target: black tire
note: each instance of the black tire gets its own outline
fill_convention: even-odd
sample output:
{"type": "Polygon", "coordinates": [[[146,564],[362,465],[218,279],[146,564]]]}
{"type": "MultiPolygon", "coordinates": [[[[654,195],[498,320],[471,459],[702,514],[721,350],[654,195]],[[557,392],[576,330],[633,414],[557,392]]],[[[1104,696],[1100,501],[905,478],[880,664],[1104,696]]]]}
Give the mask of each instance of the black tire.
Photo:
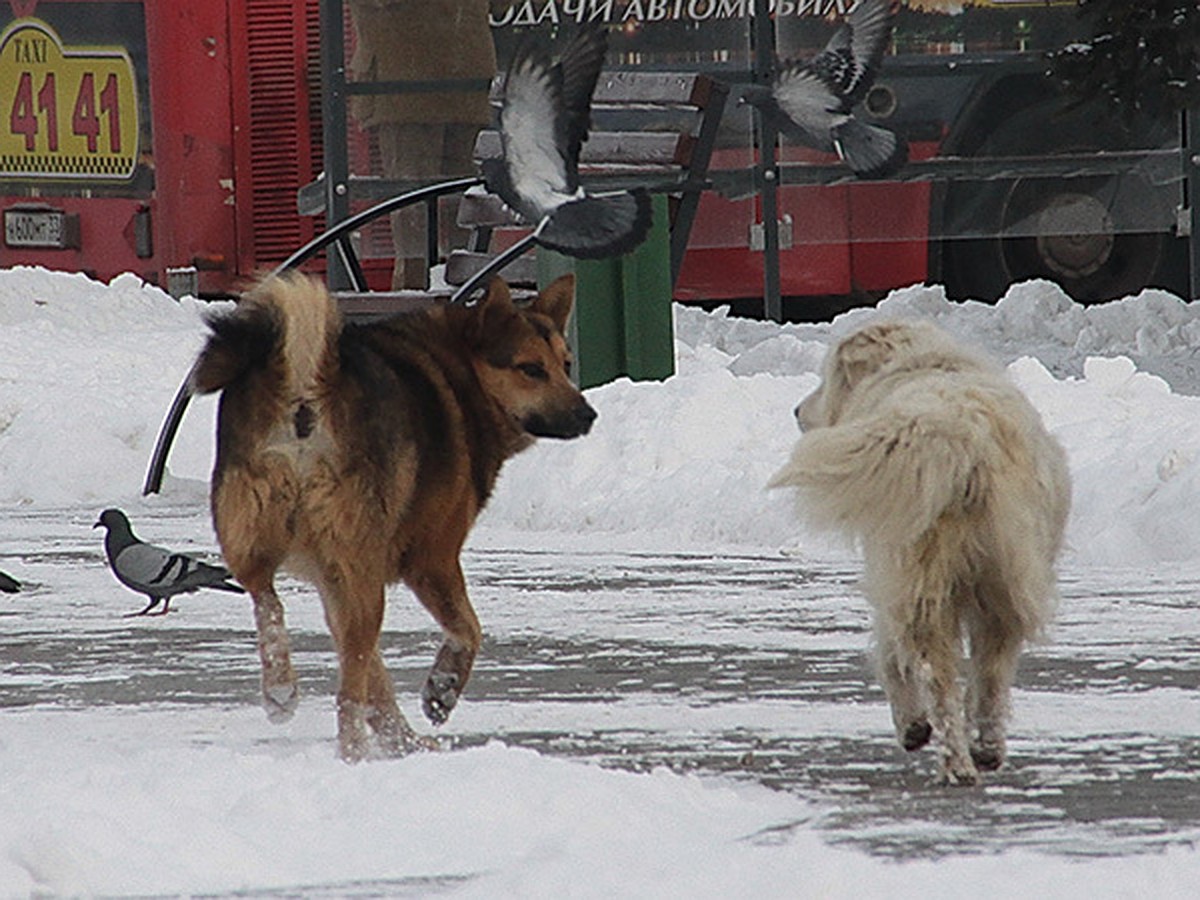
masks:
{"type": "MultiPolygon", "coordinates": [[[[987,236],[944,239],[941,244],[941,275],[950,298],[995,301],[1015,282],[1038,278],[1055,281],[1077,302],[1094,303],[1118,298],[1152,285],[1186,293],[1186,242],[1172,238],[1164,223],[1154,230],[1133,230],[1149,220],[1155,224],[1170,222],[1174,212],[1157,189],[1137,173],[1117,177],[1031,178],[953,185],[945,192],[944,221],[947,235],[964,231],[987,236]],[[1143,207],[1149,197],[1154,204],[1149,215],[1143,207]]],[[[975,151],[980,156],[1014,156],[1164,145],[1170,134],[1170,125],[1160,124],[1124,129],[1078,110],[1063,115],[1058,102],[1050,99],[1013,116],[997,127],[975,151]]]]}

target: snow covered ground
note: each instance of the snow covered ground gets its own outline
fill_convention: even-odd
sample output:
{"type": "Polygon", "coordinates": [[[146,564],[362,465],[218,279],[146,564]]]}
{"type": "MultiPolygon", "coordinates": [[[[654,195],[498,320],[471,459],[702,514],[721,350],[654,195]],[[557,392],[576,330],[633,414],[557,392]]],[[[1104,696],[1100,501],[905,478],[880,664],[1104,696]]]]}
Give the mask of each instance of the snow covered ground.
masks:
{"type": "MultiPolygon", "coordinates": [[[[126,275],[105,286],[78,276],[23,269],[0,272],[0,568],[26,584],[19,595],[0,594],[0,896],[172,894],[327,896],[957,896],[1200,896],[1200,572],[1194,547],[1200,546],[1200,306],[1155,291],[1104,307],[1080,308],[1047,283],[1016,285],[998,306],[948,303],[938,287],[913,287],[823,326],[780,326],[679,309],[676,376],[661,384],[614,383],[588,393],[601,418],[584,440],[541,443],[510,463],[463,561],[487,638],[469,692],[443,732],[451,752],[346,767],[333,757],[335,664],[313,592],[294,581],[284,584],[304,700],[290,724],[272,727],[257,706],[257,663],[247,602],[217,593],[182,598],[164,619],[121,619],[142,601],[112,580],[93,521],[104,506],[125,507],[142,537],[180,549],[216,553],[205,504],[215,405],[199,401],[184,420],[161,496],[138,496],[160,419],[202,339],[201,303],[173,300],[126,275]],[[797,437],[789,410],[810,389],[828,341],[878,312],[931,317],[1000,357],[1067,449],[1076,486],[1059,617],[1048,642],[1028,652],[1018,677],[1009,766],[971,791],[933,787],[930,753],[907,756],[895,748],[885,704],[870,669],[868,624],[853,551],[796,526],[787,496],[762,489],[797,437]]],[[[397,588],[385,624],[384,652],[408,715],[419,718],[415,693],[438,643],[430,619],[397,588]]]]}

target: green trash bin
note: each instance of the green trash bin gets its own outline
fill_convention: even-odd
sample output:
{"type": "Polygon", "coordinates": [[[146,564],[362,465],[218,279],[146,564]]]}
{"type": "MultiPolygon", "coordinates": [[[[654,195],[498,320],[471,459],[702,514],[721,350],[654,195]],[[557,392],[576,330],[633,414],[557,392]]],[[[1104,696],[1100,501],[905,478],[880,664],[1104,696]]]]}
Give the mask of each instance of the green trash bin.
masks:
{"type": "Polygon", "coordinates": [[[667,198],[659,194],[653,197],[654,220],[646,241],[628,255],[602,260],[574,260],[539,248],[538,253],[539,284],[544,285],[573,268],[576,275],[576,296],[573,345],[580,388],[594,387],[624,376],[637,380],[662,380],[674,374],[674,349],[672,315],[672,289],[667,198]]]}

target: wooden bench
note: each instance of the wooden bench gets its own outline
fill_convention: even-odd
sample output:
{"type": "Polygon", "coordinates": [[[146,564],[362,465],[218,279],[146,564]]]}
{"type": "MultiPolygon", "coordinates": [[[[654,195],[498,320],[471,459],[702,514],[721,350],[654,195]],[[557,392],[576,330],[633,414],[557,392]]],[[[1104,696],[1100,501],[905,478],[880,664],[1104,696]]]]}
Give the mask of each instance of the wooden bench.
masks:
{"type": "MultiPolygon", "coordinates": [[[[729,88],[703,74],[691,72],[602,72],[592,99],[592,129],[581,151],[580,174],[586,189],[593,191],[641,188],[668,195],[672,285],[679,272],[702,191],[708,186],[708,168],[729,88]]],[[[467,249],[453,251],[447,262],[445,281],[452,285],[462,285],[504,247],[499,232],[528,232],[499,199],[482,188],[472,188],[465,193],[459,205],[457,223],[471,232],[467,249]]],[[[502,275],[511,283],[526,284],[535,281],[533,256],[527,254],[507,266],[502,275]]],[[[500,155],[500,134],[494,130],[483,130],[476,139],[475,156],[478,161],[500,155]]]]}
{"type": "MultiPolygon", "coordinates": [[[[438,303],[449,303],[453,292],[447,291],[406,289],[389,291],[361,291],[349,290],[332,292],[344,319],[351,321],[369,321],[401,313],[420,311],[438,303]]],[[[517,285],[512,287],[512,297],[519,302],[531,301],[536,295],[535,290],[517,285]]]]}

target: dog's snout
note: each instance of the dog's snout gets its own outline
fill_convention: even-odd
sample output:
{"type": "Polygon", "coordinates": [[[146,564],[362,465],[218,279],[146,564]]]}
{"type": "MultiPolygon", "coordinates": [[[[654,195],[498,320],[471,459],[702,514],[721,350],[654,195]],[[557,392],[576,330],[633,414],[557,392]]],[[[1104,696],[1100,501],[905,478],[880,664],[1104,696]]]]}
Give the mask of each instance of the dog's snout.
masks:
{"type": "Polygon", "coordinates": [[[582,401],[580,405],[576,408],[575,415],[580,427],[580,434],[587,434],[598,415],[595,409],[589,405],[586,401],[582,401]]]}
{"type": "Polygon", "coordinates": [[[793,410],[793,415],[801,432],[810,430],[819,424],[818,403],[819,391],[815,391],[803,399],[793,410]]]}
{"type": "Polygon", "coordinates": [[[526,431],[537,437],[568,439],[582,436],[588,433],[599,414],[582,398],[578,403],[571,407],[555,413],[536,412],[526,416],[522,424],[526,431]]]}
{"type": "Polygon", "coordinates": [[[798,428],[801,432],[808,430],[808,426],[805,415],[806,411],[805,404],[802,402],[793,408],[793,416],[798,428]]]}

